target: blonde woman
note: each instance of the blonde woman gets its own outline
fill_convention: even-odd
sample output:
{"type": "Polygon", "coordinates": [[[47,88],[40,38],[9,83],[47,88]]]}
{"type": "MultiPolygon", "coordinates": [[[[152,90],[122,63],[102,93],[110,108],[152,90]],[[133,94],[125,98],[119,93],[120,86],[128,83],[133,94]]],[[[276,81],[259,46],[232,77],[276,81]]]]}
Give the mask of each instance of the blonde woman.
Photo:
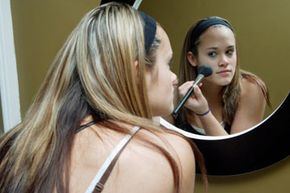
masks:
{"type": "Polygon", "coordinates": [[[220,17],[212,16],[200,20],[189,29],[185,38],[183,48],[181,55],[179,80],[180,85],[179,92],[182,97],[192,85],[197,75],[197,70],[198,66],[205,64],[209,65],[213,71],[212,75],[204,79],[201,87],[196,87],[193,94],[189,99],[185,105],[186,109],[177,120],[179,126],[188,131],[206,135],[226,135],[240,132],[249,128],[257,124],[263,119],[266,103],[270,104],[267,87],[261,79],[252,73],[241,70],[237,60],[237,49],[235,36],[233,27],[227,20],[220,17]]]}
{"type": "Polygon", "coordinates": [[[49,193],[53,192],[64,193],[98,192],[111,193],[121,192],[132,193],[170,193],[175,192],[192,193],[194,189],[195,171],[195,155],[198,159],[199,154],[186,140],[178,135],[160,127],[152,121],[153,116],[166,116],[173,111],[173,95],[174,87],[177,83],[176,76],[170,69],[170,63],[172,56],[171,46],[167,34],[150,16],[139,12],[124,4],[110,3],[96,8],[87,13],[73,31],[56,57],[33,104],[20,124],[1,137],[0,148],[0,193],[49,193]]]}

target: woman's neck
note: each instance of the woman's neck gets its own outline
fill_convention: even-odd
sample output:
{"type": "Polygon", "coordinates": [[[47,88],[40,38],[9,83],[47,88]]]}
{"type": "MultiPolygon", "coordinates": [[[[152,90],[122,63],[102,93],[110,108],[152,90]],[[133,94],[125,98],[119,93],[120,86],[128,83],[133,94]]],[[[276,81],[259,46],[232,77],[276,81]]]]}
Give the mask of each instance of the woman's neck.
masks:
{"type": "Polygon", "coordinates": [[[205,81],[204,82],[201,88],[204,95],[208,102],[209,108],[210,108],[212,113],[216,119],[220,122],[223,121],[223,105],[222,101],[223,93],[223,87],[221,86],[214,85],[205,81]]]}
{"type": "Polygon", "coordinates": [[[215,105],[222,104],[222,100],[223,88],[222,86],[213,85],[212,83],[207,83],[209,82],[204,81],[202,87],[201,85],[201,90],[203,94],[207,100],[210,106],[211,105],[215,105]]]}

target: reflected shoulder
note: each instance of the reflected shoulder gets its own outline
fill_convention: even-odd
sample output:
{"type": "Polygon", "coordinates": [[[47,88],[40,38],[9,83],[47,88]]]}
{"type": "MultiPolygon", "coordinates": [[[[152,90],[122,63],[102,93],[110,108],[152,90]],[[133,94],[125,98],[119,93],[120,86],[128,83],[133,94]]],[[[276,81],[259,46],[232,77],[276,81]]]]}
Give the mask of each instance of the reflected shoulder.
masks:
{"type": "Polygon", "coordinates": [[[247,111],[241,111],[240,113],[244,114],[244,116],[248,115],[249,116],[258,117],[257,120],[260,120],[264,113],[266,104],[266,101],[261,88],[256,82],[250,81],[246,79],[242,79],[241,84],[241,95],[239,107],[247,111]]]}
{"type": "MultiPolygon", "coordinates": [[[[256,82],[243,78],[241,82],[241,97],[244,98],[246,97],[247,98],[251,100],[263,100],[264,96],[261,88],[256,82]]],[[[263,82],[262,81],[261,78],[259,81],[263,82]]]]}

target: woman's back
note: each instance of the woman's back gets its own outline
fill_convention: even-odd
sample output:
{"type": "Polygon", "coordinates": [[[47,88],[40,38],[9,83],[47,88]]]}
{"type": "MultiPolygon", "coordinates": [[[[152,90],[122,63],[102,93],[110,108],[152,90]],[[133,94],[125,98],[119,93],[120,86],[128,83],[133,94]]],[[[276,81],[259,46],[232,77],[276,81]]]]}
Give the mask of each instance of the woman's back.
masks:
{"type": "MultiPolygon", "coordinates": [[[[170,165],[166,157],[161,154],[159,150],[148,143],[138,139],[145,137],[167,149],[166,145],[162,141],[152,134],[145,130],[141,129],[128,144],[118,159],[103,189],[103,193],[114,193],[121,192],[132,193],[130,192],[147,193],[165,193],[174,192],[173,175],[170,165]]],[[[95,125],[93,125],[79,132],[76,136],[72,152],[72,157],[70,169],[70,192],[73,193],[85,192],[92,180],[95,176],[106,159],[112,151],[125,136],[125,134],[95,125]]],[[[195,174],[194,159],[194,155],[190,146],[185,140],[178,136],[166,133],[161,134],[175,150],[180,159],[181,171],[183,175],[181,178],[182,187],[181,188],[182,192],[193,191],[193,183],[195,174]]],[[[169,151],[174,153],[171,148],[169,151]]]]}

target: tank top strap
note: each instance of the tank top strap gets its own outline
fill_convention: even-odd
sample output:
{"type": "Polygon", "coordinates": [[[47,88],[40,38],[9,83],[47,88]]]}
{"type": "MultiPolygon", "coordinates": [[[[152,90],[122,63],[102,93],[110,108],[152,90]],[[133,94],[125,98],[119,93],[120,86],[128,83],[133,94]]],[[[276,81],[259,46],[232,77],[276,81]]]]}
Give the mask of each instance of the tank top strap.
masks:
{"type": "Polygon", "coordinates": [[[104,185],[110,174],[113,168],[121,153],[129,142],[140,129],[140,127],[136,126],[132,128],[132,132],[124,137],[113,150],[105,161],[102,165],[98,172],[93,179],[90,184],[85,193],[99,193],[103,191],[104,185]]]}

